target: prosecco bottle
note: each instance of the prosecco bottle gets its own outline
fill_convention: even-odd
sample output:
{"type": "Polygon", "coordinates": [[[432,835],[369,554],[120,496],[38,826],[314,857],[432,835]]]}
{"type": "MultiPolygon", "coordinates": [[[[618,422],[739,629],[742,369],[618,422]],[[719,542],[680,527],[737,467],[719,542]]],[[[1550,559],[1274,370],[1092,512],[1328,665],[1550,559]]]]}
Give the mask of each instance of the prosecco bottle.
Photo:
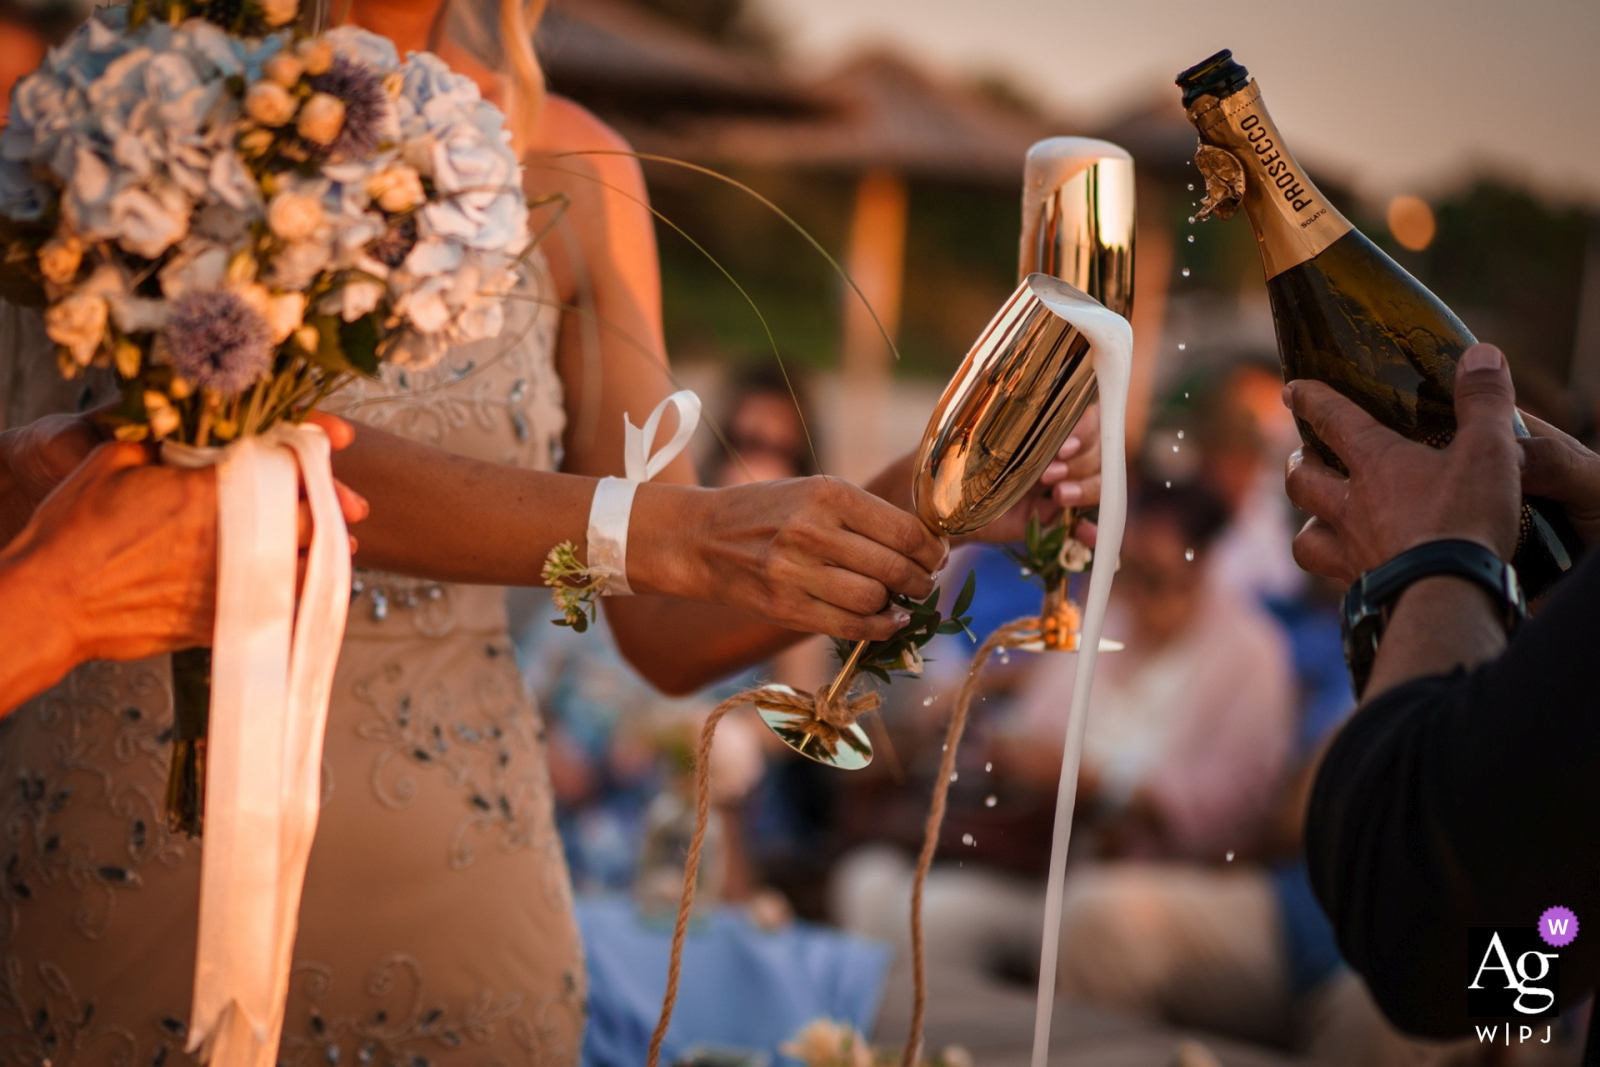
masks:
{"type": "MultiPolygon", "coordinates": [[[[1254,230],[1262,258],[1285,380],[1310,379],[1328,383],[1386,425],[1412,439],[1442,448],[1454,436],[1453,381],[1458,357],[1477,340],[1448,307],[1360,232],[1316,189],[1288,149],[1264,106],[1255,79],[1224,50],[1177,76],[1185,108],[1201,139],[1195,162],[1206,180],[1207,197],[1201,213],[1227,218],[1242,204],[1254,230]]],[[[1548,501],[1528,497],[1522,508],[1519,542],[1513,562],[1529,598],[1548,590],[1572,565],[1580,544],[1560,508],[1548,501]]],[[[1337,470],[1343,466],[1302,420],[1298,426],[1303,441],[1337,470]]],[[[1520,413],[1514,417],[1517,436],[1529,435],[1520,413]]]]}

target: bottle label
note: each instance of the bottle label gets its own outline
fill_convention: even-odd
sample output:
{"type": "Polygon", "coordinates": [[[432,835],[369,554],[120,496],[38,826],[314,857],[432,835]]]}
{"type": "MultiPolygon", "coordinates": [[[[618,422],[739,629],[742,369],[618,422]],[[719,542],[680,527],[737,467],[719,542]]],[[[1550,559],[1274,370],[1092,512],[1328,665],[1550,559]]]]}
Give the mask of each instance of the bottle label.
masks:
{"type": "Polygon", "coordinates": [[[1196,162],[1211,189],[1237,188],[1237,175],[1221,173],[1232,169],[1214,150],[1219,148],[1237,160],[1244,177],[1242,201],[1255,229],[1268,279],[1311,259],[1352,229],[1351,225],[1306,178],[1305,172],[1285,146],[1262,102],[1260,89],[1252,78],[1248,86],[1224,98],[1202,96],[1189,108],[1189,116],[1199,132],[1203,145],[1214,149],[1197,155],[1196,162]]]}

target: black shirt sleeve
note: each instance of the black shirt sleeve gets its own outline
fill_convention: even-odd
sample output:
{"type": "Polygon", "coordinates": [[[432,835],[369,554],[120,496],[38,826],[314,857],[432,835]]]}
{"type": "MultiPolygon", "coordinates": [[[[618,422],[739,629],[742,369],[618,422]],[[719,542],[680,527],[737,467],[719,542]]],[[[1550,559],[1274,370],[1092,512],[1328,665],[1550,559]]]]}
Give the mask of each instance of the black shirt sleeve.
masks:
{"type": "Polygon", "coordinates": [[[1393,1023],[1413,1034],[1444,1038],[1467,1034],[1466,989],[1470,981],[1466,931],[1473,926],[1534,926],[1544,909],[1561,904],[1577,913],[1581,933],[1560,955],[1560,998],[1564,1007],[1580,1001],[1600,977],[1600,554],[1594,553],[1562,582],[1499,658],[1473,671],[1415,680],[1372,699],[1358,710],[1329,748],[1317,777],[1307,816],[1306,841],[1314,889],[1336,930],[1341,951],[1393,1023]]]}

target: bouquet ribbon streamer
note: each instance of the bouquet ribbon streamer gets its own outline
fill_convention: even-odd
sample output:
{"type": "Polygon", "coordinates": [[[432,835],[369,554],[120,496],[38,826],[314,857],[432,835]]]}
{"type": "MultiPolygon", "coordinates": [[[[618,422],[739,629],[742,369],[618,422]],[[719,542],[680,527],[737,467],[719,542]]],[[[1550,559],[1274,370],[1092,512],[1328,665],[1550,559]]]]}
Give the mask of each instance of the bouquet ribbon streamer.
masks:
{"type": "Polygon", "coordinates": [[[218,468],[218,571],[205,794],[205,826],[194,994],[188,1044],[214,1067],[274,1067],[284,1015],[301,892],[320,810],[322,749],[332,683],[348,609],[351,572],[348,535],[333,486],[328,439],[317,427],[280,424],[218,450],[167,444],[162,459],[171,466],[218,468]],[[314,524],[306,570],[296,612],[297,498],[302,479],[314,524]]]}
{"type": "Polygon", "coordinates": [[[607,477],[598,482],[591,505],[587,531],[587,559],[590,569],[606,574],[605,595],[632,595],[626,576],[626,554],[630,515],[638,485],[652,479],[670,464],[686,447],[698,424],[701,412],[701,401],[693,391],[681,390],[667,397],[655,408],[642,427],[637,427],[624,415],[625,437],[625,478],[607,477]],[[652,454],[651,449],[663,418],[669,406],[678,412],[678,425],[672,437],[652,454]]]}

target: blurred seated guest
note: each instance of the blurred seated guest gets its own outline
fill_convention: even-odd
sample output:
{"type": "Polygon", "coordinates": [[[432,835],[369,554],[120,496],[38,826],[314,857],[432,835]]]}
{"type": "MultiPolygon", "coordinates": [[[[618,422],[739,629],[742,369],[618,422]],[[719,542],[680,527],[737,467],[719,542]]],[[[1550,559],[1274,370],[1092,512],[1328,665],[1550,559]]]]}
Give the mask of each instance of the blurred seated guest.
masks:
{"type": "Polygon", "coordinates": [[[743,372],[733,383],[728,407],[720,423],[726,436],[728,449],[720,449],[704,472],[706,485],[727,486],[813,475],[819,472],[808,429],[810,413],[803,380],[786,376],[780,368],[763,363],[743,372]]]}
{"type": "Polygon", "coordinates": [[[1199,461],[1197,476],[1225,502],[1231,522],[1213,547],[1211,570],[1216,581],[1244,596],[1290,598],[1303,588],[1306,578],[1294,561],[1290,547],[1296,522],[1281,486],[1281,469],[1285,457],[1300,443],[1293,421],[1281,404],[1282,376],[1275,358],[1241,361],[1202,393],[1194,435],[1199,461]]]}
{"type": "MultiPolygon", "coordinates": [[[[1267,825],[1292,740],[1289,654],[1275,625],[1259,609],[1220,590],[1209,578],[1209,549],[1224,526],[1225,510],[1213,493],[1201,487],[1151,484],[1137,492],[1131,504],[1107,635],[1127,642],[1127,651],[1100,656],[1083,757],[1075,855],[1168,862],[1092,866],[1072,872],[1063,948],[1065,991],[1131,1006],[1141,992],[1128,976],[1115,977],[1106,989],[1092,988],[1075,969],[1100,966],[1089,926],[1122,899],[1147,899],[1169,884],[1193,885],[1183,904],[1247,914],[1269,927],[1275,922],[1271,889],[1262,874],[1222,867],[1230,850],[1245,850],[1267,825]]],[[[1045,655],[1023,686],[1014,723],[990,741],[991,774],[964,767],[944,839],[924,897],[931,965],[991,971],[1036,966],[1043,915],[1042,865],[1049,849],[1050,819],[1077,656],[1045,655]],[[1032,871],[1004,858],[1032,857],[1032,871]],[[978,862],[986,851],[998,862],[978,862]]],[[[879,847],[847,859],[834,885],[837,916],[851,930],[905,942],[911,858],[879,847]]],[[[1107,976],[1121,971],[1106,961],[1107,976]]]]}
{"type": "MultiPolygon", "coordinates": [[[[54,415],[0,435],[0,646],[14,651],[0,658],[0,716],[56,683],[73,667],[93,659],[131,661],[179,649],[210,644],[213,627],[217,544],[216,471],[184,470],[151,464],[147,449],[133,443],[101,442],[89,419],[54,415]]],[[[336,449],[349,443],[352,431],[339,419],[320,419],[336,449]]],[[[340,486],[346,518],[353,523],[365,516],[365,502],[340,486]]],[[[309,535],[309,524],[302,521],[302,537],[309,535]]]]}

